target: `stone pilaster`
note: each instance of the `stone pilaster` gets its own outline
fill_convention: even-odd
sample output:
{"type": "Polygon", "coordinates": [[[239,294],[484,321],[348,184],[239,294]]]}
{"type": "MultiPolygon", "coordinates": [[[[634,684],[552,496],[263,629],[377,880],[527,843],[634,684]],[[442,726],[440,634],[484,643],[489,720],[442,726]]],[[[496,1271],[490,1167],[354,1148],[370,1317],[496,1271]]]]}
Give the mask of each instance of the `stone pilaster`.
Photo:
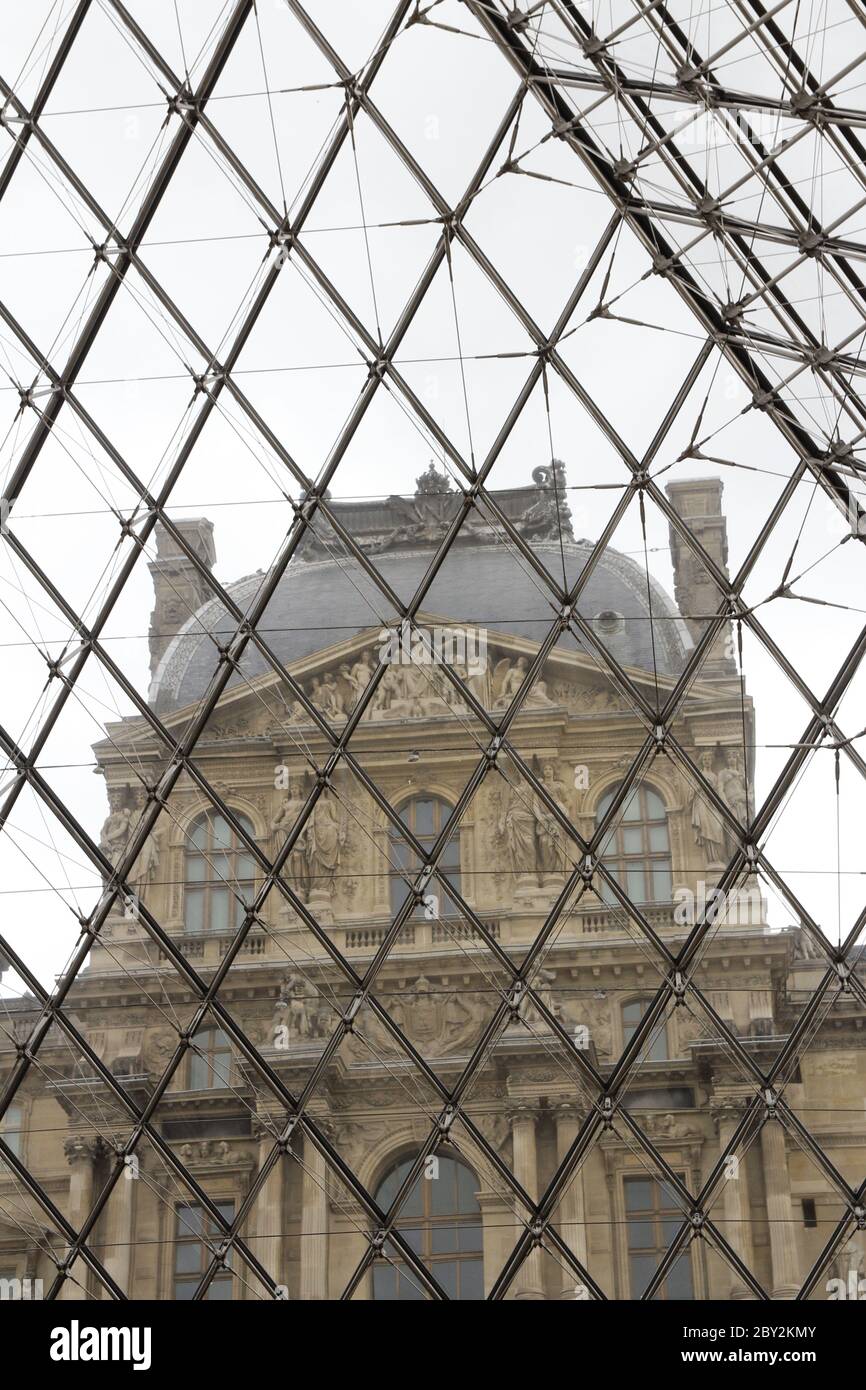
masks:
{"type": "Polygon", "coordinates": [[[777,1299],[792,1299],[799,1290],[799,1274],[785,1137],[785,1131],[776,1119],[767,1119],[760,1134],[772,1263],[772,1298],[777,1299]]]}
{"type": "MultiPolygon", "coordinates": [[[[104,1212],[104,1238],[105,1254],[103,1262],[108,1273],[125,1293],[131,1293],[131,1272],[134,1241],[134,1215],[137,1192],[141,1169],[141,1158],[136,1152],[115,1183],[104,1212]]],[[[104,1296],[109,1297],[106,1290],[104,1296]]]]}
{"type": "Polygon", "coordinates": [[[328,1228],[329,1214],[327,1194],[327,1162],[309,1137],[304,1136],[304,1168],[302,1186],[300,1298],[305,1301],[322,1301],[328,1298],[328,1228]]]}
{"type": "MultiPolygon", "coordinates": [[[[87,1219],[93,1206],[94,1175],[95,1165],[103,1154],[103,1145],[101,1139],[89,1136],[72,1134],[64,1142],[64,1152],[71,1170],[66,1216],[71,1225],[78,1234],[87,1219]]],[[[81,1258],[75,1260],[61,1288],[58,1297],[63,1300],[80,1300],[87,1298],[87,1280],[88,1268],[81,1258]]]]}
{"type": "MultiPolygon", "coordinates": [[[[518,1105],[509,1114],[512,1131],[514,1175],[533,1202],[538,1201],[538,1183],[536,1129],[537,1112],[531,1105],[518,1105]]],[[[542,1256],[540,1248],[535,1248],[527,1255],[516,1276],[513,1285],[516,1298],[540,1300],[544,1298],[542,1270],[542,1256]]]]}
{"type": "MultiPolygon", "coordinates": [[[[254,1239],[251,1243],[252,1250],[262,1265],[278,1285],[283,1283],[283,1250],[285,1195],[285,1161],[281,1154],[258,1193],[254,1209],[254,1239]]],[[[263,1168],[276,1143],[274,1132],[263,1125],[259,1129],[259,1172],[263,1168]]]]}
{"type": "MultiPolygon", "coordinates": [[[[587,1234],[585,1220],[585,1203],[582,1166],[572,1176],[558,1206],[558,1223],[560,1236],[583,1266],[587,1267],[587,1234]]],[[[556,1109],[557,1162],[561,1165],[575,1140],[580,1124],[580,1117],[576,1107],[564,1102],[556,1109]]],[[[573,1271],[564,1268],[562,1298],[574,1299],[574,1288],[577,1278],[573,1271]]]]}
{"type": "MultiPolygon", "coordinates": [[[[721,1229],[729,1244],[746,1265],[751,1268],[751,1245],[744,1154],[732,1151],[731,1141],[745,1109],[745,1102],[738,1099],[726,1099],[716,1104],[712,1113],[718,1132],[720,1158],[737,1158],[736,1175],[726,1176],[722,1179],[723,1222],[721,1229]]],[[[751,1299],[753,1295],[738,1273],[729,1267],[730,1281],[726,1296],[732,1300],[751,1299]]]]}

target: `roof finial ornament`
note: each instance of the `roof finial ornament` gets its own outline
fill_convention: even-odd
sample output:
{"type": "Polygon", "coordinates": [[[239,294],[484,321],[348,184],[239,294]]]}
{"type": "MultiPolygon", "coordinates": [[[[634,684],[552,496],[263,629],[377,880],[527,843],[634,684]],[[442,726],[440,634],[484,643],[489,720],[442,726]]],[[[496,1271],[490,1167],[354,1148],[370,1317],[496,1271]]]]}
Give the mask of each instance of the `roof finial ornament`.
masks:
{"type": "Polygon", "coordinates": [[[446,472],[438,473],[435,462],[432,458],[427,469],[416,480],[416,495],[443,495],[452,491],[450,480],[446,472]]]}

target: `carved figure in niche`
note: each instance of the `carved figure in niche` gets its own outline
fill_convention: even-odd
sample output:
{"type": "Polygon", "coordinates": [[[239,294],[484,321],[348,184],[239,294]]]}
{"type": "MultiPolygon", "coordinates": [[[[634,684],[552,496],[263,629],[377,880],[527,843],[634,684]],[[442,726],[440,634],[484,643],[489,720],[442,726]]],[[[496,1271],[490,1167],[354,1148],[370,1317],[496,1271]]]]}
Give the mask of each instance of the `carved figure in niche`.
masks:
{"type": "MultiPolygon", "coordinates": [[[[565,835],[538,793],[525,784],[521,785],[516,773],[506,800],[502,803],[496,833],[503,840],[513,867],[518,875],[533,876],[540,887],[547,879],[561,875],[566,868],[565,835]]],[[[560,804],[565,804],[567,793],[553,763],[546,764],[543,775],[536,757],[533,761],[534,772],[560,804]]]]}
{"type": "Polygon", "coordinates": [[[513,867],[518,874],[537,874],[538,864],[534,800],[527,787],[519,785],[515,779],[515,784],[510,783],[505,802],[500,815],[497,827],[498,834],[505,844],[507,853],[513,867]]]}
{"type": "MultiPolygon", "coordinates": [[[[513,664],[509,658],[504,658],[497,663],[494,669],[493,687],[494,693],[494,708],[504,708],[510,705],[513,699],[525,681],[529,668],[529,660],[521,655],[513,664]]],[[[545,707],[552,707],[555,702],[548,697],[546,681],[537,677],[520,708],[545,707]]]]}
{"type": "MultiPolygon", "coordinates": [[[[739,749],[730,746],[724,749],[724,764],[718,776],[718,783],[720,795],[740,825],[744,828],[748,826],[749,812],[742,755],[739,749]]],[[[736,848],[736,836],[726,826],[726,840],[728,844],[729,853],[733,854],[736,848]]]]}
{"type": "Polygon", "coordinates": [[[157,875],[160,859],[160,851],[159,842],[156,835],[152,831],[147,837],[137,859],[133,876],[131,880],[141,892],[144,892],[157,875]]]}
{"type": "Polygon", "coordinates": [[[333,896],[336,887],[335,880],[347,834],[345,823],[327,789],[320,796],[306,824],[304,835],[304,852],[306,859],[310,894],[318,892],[333,896]]]}
{"type": "Polygon", "coordinates": [[[277,1046],[283,1038],[303,1040],[321,1035],[319,1015],[319,992],[313,984],[291,971],[283,979],[275,1008],[271,1032],[272,1042],[277,1046]]]}
{"type": "MultiPolygon", "coordinates": [[[[691,821],[696,844],[705,851],[709,862],[722,862],[725,854],[725,829],[721,819],[700,790],[696,788],[691,797],[691,821]]],[[[713,767],[713,753],[711,749],[704,749],[699,754],[698,765],[706,781],[720,796],[722,795],[718,776],[713,767]]]]}
{"type": "Polygon", "coordinates": [[[414,991],[410,1001],[410,1015],[409,1026],[412,1036],[422,1044],[428,1043],[439,1034],[439,1010],[435,999],[432,994],[432,986],[429,980],[422,976],[415,983],[414,991]]]}
{"type": "Polygon", "coordinates": [[[447,998],[444,1014],[444,1041],[447,1049],[454,1048],[469,1040],[476,1030],[476,1009],[465,1004],[458,994],[454,993],[447,998]]]}
{"type": "MultiPolygon", "coordinates": [[[[564,832],[539,797],[535,797],[536,809],[539,867],[542,875],[554,875],[563,873],[567,866],[564,832]]],[[[555,801],[565,810],[567,794],[564,783],[558,776],[554,764],[548,762],[544,765],[542,779],[548,791],[555,801]]]]}
{"type": "Polygon", "coordinates": [[[106,857],[114,864],[121,855],[126,847],[131,832],[132,811],[127,805],[120,805],[111,810],[102,827],[100,835],[100,848],[106,857]]]}
{"type": "MultiPolygon", "coordinates": [[[[560,1006],[554,999],[553,988],[556,978],[555,972],[540,968],[535,978],[531,983],[534,995],[553,1017],[560,1018],[562,1012],[560,1006]]],[[[536,1026],[548,1028],[547,1021],[534,1004],[530,1004],[527,1014],[526,1021],[536,1026]]]]}
{"type": "MultiPolygon", "coordinates": [[[[288,837],[297,821],[305,803],[303,782],[299,779],[290,780],[286,796],[271,823],[271,829],[280,844],[288,837]]],[[[306,824],[289,855],[286,872],[287,880],[303,900],[307,900],[310,885],[308,860],[306,850],[307,828],[306,824]]]]}

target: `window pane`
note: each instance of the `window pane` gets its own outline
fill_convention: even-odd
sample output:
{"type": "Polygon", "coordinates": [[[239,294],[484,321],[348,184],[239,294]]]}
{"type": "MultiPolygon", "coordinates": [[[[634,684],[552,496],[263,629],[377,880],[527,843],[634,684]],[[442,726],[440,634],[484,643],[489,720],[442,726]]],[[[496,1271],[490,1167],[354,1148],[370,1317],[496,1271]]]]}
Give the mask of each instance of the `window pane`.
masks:
{"type": "Polygon", "coordinates": [[[631,1220],[628,1225],[628,1244],[630,1249],[645,1249],[652,1248],[654,1244],[654,1229],[652,1221],[646,1220],[631,1220]]]}
{"type": "Polygon", "coordinates": [[[625,1180],[625,1203],[627,1211],[646,1211],[652,1209],[652,1181],[648,1179],[630,1179],[625,1180]]]}
{"type": "Polygon", "coordinates": [[[194,933],[202,933],[204,925],[204,893],[200,890],[187,890],[185,897],[185,906],[184,917],[186,931],[194,933]]]}
{"type": "Polygon", "coordinates": [[[433,1268],[434,1275],[448,1297],[454,1301],[457,1297],[458,1278],[457,1273],[457,1263],[452,1261],[437,1261],[433,1268]]]}
{"type": "Polygon", "coordinates": [[[661,825],[651,825],[649,828],[649,843],[651,851],[660,852],[666,852],[669,847],[669,840],[666,823],[661,825]]]}
{"type": "Polygon", "coordinates": [[[397,1275],[395,1269],[383,1260],[375,1264],[373,1268],[373,1298],[377,1301],[392,1301],[396,1300],[397,1275]]]}
{"type": "Polygon", "coordinates": [[[186,876],[187,882],[203,882],[207,876],[207,863],[204,857],[195,855],[188,855],[186,862],[186,876]]]}
{"type": "Polygon", "coordinates": [[[460,1225],[458,1229],[458,1238],[457,1243],[459,1251],[482,1251],[482,1226],[479,1221],[460,1225]]]}
{"type": "Polygon", "coordinates": [[[216,886],[226,883],[234,877],[231,870],[231,862],[229,856],[219,853],[215,853],[209,856],[209,872],[207,876],[208,880],[216,886]]]}
{"type": "Polygon", "coordinates": [[[212,842],[214,846],[223,847],[227,847],[231,845],[232,841],[232,832],[228,823],[222,815],[217,813],[213,816],[212,825],[212,842]]]}
{"type": "Polygon", "coordinates": [[[200,1267],[201,1246],[195,1241],[179,1242],[176,1251],[176,1272],[181,1275],[198,1271],[200,1267]]]}
{"type": "Polygon", "coordinates": [[[630,1260],[631,1282],[631,1293],[633,1299],[638,1299],[642,1296],[649,1284],[657,1267],[657,1261],[654,1255],[631,1255],[630,1260]]]}
{"type": "Polygon", "coordinates": [[[209,930],[215,932],[226,932],[229,928],[229,909],[234,900],[228,889],[212,889],[210,899],[209,930]]]}
{"type": "Polygon", "coordinates": [[[653,866],[652,873],[652,900],[656,902],[666,902],[671,900],[672,894],[672,881],[670,868],[666,866],[653,866]]]}
{"type": "Polygon", "coordinates": [[[483,1267],[482,1260],[462,1260],[459,1267],[460,1289],[459,1296],[461,1300],[482,1300],[484,1296],[483,1287],[483,1267]]]}
{"type": "Polygon", "coordinates": [[[207,1058],[193,1053],[191,1057],[189,1074],[190,1078],[189,1084],[191,1090],[201,1090],[209,1088],[209,1070],[207,1058]]]}
{"type": "Polygon", "coordinates": [[[636,789],[631,792],[626,801],[622,814],[624,820],[633,821],[641,819],[641,810],[639,793],[636,789]]]}
{"type": "Polygon", "coordinates": [[[694,1298],[690,1256],[685,1252],[675,1263],[668,1275],[666,1282],[666,1290],[668,1298],[688,1300],[694,1298]]]}
{"type": "Polygon", "coordinates": [[[414,804],[415,824],[414,828],[417,836],[433,836],[435,827],[435,805],[433,801],[425,799],[417,799],[414,804]]]}
{"type": "Polygon", "coordinates": [[[431,1233],[432,1239],[431,1249],[434,1254],[453,1253],[458,1247],[457,1227],[447,1222],[434,1226],[431,1233]]]}
{"type": "Polygon", "coordinates": [[[642,832],[640,827],[636,826],[623,827],[622,834],[622,844],[623,850],[627,853],[640,853],[642,849],[642,832]]]}
{"type": "Polygon", "coordinates": [[[633,901],[640,903],[646,901],[645,875],[642,869],[628,867],[625,886],[626,891],[633,901]]]}

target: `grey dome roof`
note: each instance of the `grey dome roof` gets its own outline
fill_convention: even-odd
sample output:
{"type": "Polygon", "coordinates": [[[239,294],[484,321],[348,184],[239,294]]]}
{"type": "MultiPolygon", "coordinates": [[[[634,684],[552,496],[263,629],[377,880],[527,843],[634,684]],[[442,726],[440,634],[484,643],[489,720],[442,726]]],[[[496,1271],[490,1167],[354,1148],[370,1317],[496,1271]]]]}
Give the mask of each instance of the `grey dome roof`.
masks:
{"type": "MultiPolygon", "coordinates": [[[[259,631],[286,667],[361,633],[396,624],[399,619],[380,590],[356,560],[342,557],[308,561],[298,558],[289,565],[259,623],[259,631]]],[[[549,632],[554,613],[549,590],[520,556],[500,544],[474,544],[452,548],[424,598],[421,611],[459,623],[473,623],[497,632],[540,643],[549,632]]],[[[610,632],[593,623],[600,640],[620,663],[675,676],[682,668],[685,649],[692,643],[674,604],[659,585],[651,581],[653,624],[649,622],[646,573],[633,560],[609,549],[597,563],[577,606],[586,621],[606,612],[622,616],[610,632]]],[[[171,641],[154,674],[149,697],[158,712],[182,707],[199,699],[212,677],[218,660],[215,641],[225,645],[237,627],[220,600],[205,603],[171,641]]],[[[426,548],[380,553],[371,558],[384,579],[402,602],[409,603],[431,562],[432,549],[426,548]]],[[[534,552],[554,577],[562,577],[563,557],[569,585],[575,582],[591,553],[590,541],[568,541],[561,550],[558,542],[536,542],[534,552]]],[[[271,669],[256,648],[248,644],[238,671],[232,674],[230,685],[257,678],[271,669]]],[[[246,612],[267,577],[263,572],[226,586],[237,606],[246,612]]],[[[561,647],[579,651],[577,641],[567,633],[561,640],[561,647]]]]}

